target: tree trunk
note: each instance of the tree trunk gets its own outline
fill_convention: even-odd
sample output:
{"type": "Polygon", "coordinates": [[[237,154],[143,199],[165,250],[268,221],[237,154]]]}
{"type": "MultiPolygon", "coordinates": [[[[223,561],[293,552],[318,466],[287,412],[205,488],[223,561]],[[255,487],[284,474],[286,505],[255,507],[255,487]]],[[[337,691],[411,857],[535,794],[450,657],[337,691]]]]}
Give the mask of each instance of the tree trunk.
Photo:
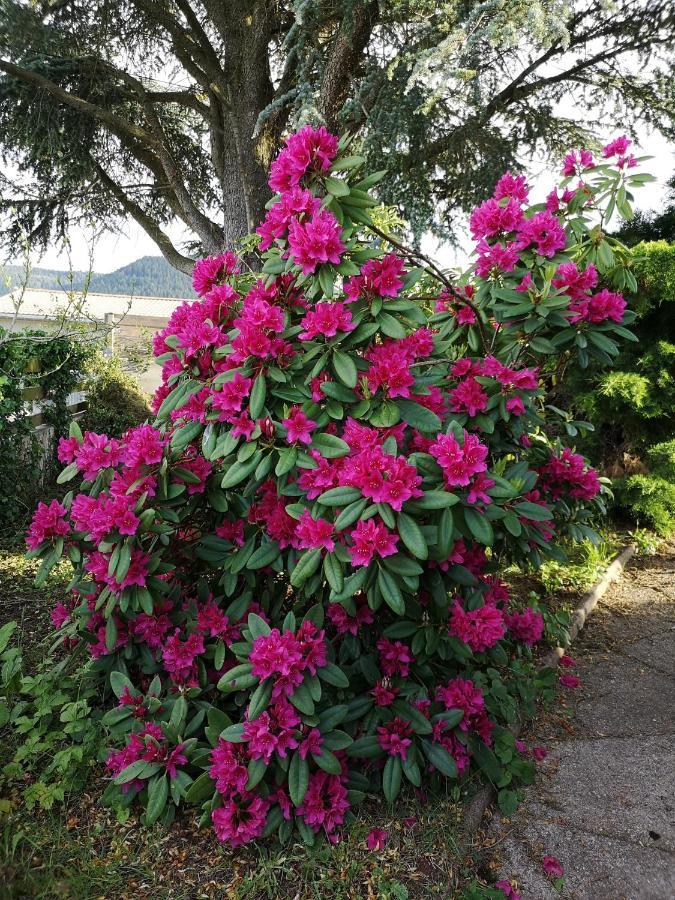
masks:
{"type": "MultiPolygon", "coordinates": [[[[225,5],[219,0],[206,0],[205,4],[218,30],[224,46],[222,64],[224,71],[221,135],[222,152],[218,167],[223,200],[224,245],[231,247],[234,241],[255,230],[265,213],[265,205],[271,195],[267,182],[267,170],[276,149],[276,137],[265,131],[254,140],[254,132],[259,115],[273,99],[273,87],[269,69],[268,48],[273,22],[264,2],[252,3],[248,0],[235,0],[225,5]]],[[[212,132],[212,149],[215,138],[212,132]]]]}

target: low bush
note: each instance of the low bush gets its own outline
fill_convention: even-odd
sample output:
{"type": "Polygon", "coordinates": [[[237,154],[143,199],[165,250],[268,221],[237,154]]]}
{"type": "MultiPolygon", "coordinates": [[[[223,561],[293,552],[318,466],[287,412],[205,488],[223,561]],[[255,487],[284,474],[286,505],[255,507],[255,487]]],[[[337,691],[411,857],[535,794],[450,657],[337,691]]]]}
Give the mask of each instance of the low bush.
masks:
{"type": "Polygon", "coordinates": [[[128,429],[146,420],[150,414],[148,402],[133,376],[123,370],[121,363],[116,357],[106,357],[99,352],[90,364],[85,384],[87,392],[87,409],[80,422],[82,430],[103,433],[118,437],[128,429]]]}
{"type": "Polygon", "coordinates": [[[652,529],[661,536],[667,536],[675,530],[675,481],[650,474],[637,474],[621,479],[617,479],[614,484],[615,504],[618,509],[631,517],[640,526],[652,529]]]}
{"type": "Polygon", "coordinates": [[[80,340],[78,335],[55,335],[39,330],[8,331],[0,327],[0,528],[15,526],[25,521],[42,489],[54,477],[56,439],[46,452],[36,440],[31,405],[26,399],[26,392],[31,390],[39,399],[43,420],[54,428],[55,439],[67,433],[70,417],[66,403],[68,395],[78,387],[89,360],[94,352],[92,343],[80,340]]]}
{"type": "Polygon", "coordinates": [[[198,262],[192,279],[200,300],[180,305],[154,343],[164,380],[154,399],[155,422],[132,428],[122,440],[73,429],[60,445],[61,483],[78,482],[62,501],[39,505],[28,535],[30,553],[41,560],[40,580],[64,554],[73,563],[72,598],[60,611],[62,640],[84,642],[118,702],[102,716],[111,741],[107,799],[123,809],[139,799],[146,824],[170,821],[179,805],[196,803],[220,839],[234,846],[275,832],[283,842],[295,831],[310,845],[319,832],[332,838],[367,794],[395,801],[403,785],[439,790],[475,768],[496,785],[502,811],[514,811],[518,785],[533,778],[532,762],[518,753],[508,725],[554,687],[555,672],[534,667],[531,648],[543,637],[543,615],[510,597],[498,574],[505,565],[537,566],[546,558],[564,559],[559,540],[594,538],[593,521],[604,512],[603,487],[596,473],[567,442],[577,431],[566,412],[547,403],[550,384],[576,365],[611,364],[634,316],[619,291],[636,287],[623,246],[600,231],[596,221],[606,202],[628,217],[630,189],[649,177],[635,173],[625,137],[609,144],[599,164],[585,151],[568,154],[563,184],[540,206],[528,206],[525,178],[507,173],[471,218],[478,262],[458,283],[380,231],[367,212],[376,203],[367,190],[385,174],[361,175],[362,159],[323,129],[306,128],[291,137],[272,167],[270,184],[277,193],[261,226],[262,277],[241,271],[232,252],[198,262]]]}

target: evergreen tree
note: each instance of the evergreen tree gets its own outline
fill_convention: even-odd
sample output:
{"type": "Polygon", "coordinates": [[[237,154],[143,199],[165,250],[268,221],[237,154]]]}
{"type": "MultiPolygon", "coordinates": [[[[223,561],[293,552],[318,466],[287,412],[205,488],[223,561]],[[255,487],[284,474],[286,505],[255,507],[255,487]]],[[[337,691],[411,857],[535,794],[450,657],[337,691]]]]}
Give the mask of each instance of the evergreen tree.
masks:
{"type": "Polygon", "coordinates": [[[421,0],[274,0],[0,0],[0,148],[6,165],[0,210],[5,244],[14,248],[18,239],[45,244],[79,219],[114,227],[130,216],[154,239],[165,258],[178,269],[189,273],[195,251],[214,253],[251,231],[270,195],[264,174],[285,130],[307,119],[357,133],[369,166],[386,167],[390,174],[379,195],[385,202],[402,204],[413,232],[419,233],[431,218],[438,233],[451,234],[455,214],[486,194],[503,168],[536,151],[555,156],[570,144],[580,144],[604,117],[633,124],[637,119],[667,131],[672,126],[673,102],[668,62],[674,41],[675,10],[669,0],[618,0],[610,8],[590,0],[488,0],[462,3],[421,0]],[[171,242],[164,226],[175,219],[184,224],[191,240],[181,249],[171,242]],[[570,119],[559,110],[561,99],[573,100],[583,114],[570,119]]]}

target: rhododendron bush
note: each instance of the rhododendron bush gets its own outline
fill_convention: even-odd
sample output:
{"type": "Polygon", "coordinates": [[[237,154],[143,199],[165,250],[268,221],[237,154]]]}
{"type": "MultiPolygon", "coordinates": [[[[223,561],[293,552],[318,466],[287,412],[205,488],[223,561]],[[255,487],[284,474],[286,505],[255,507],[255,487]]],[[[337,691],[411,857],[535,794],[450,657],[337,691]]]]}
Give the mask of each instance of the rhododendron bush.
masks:
{"type": "Polygon", "coordinates": [[[384,173],[360,177],[361,159],[325,130],[307,127],[291,136],[271,169],[270,186],[277,192],[259,229],[263,273],[250,273],[232,252],[199,261],[193,274],[197,301],[179,305],[154,345],[164,378],[154,400],[155,420],[116,438],[73,430],[61,443],[62,479],[80,485],[61,500],[39,506],[27,538],[32,555],[43,557],[42,576],[65,553],[73,563],[72,600],[54,611],[64,642],[85,641],[110,689],[108,795],[124,805],[140,798],[147,823],[170,820],[177,805],[197,803],[219,839],[234,846],[276,832],[287,840],[295,827],[308,843],[320,832],[334,838],[363,796],[380,793],[393,802],[404,783],[427,790],[461,778],[474,764],[501,788],[532,774],[506,727],[553,674],[535,674],[530,651],[544,633],[542,612],[511,597],[499,574],[504,564],[537,565],[545,557],[561,558],[560,537],[589,537],[591,518],[602,510],[602,488],[596,474],[566,442],[577,432],[562,410],[546,407],[547,386],[570,365],[585,365],[590,356],[609,364],[632,316],[620,291],[635,288],[622,247],[602,232],[613,207],[629,216],[630,186],[648,177],[634,174],[626,138],[612,142],[597,161],[586,150],[568,155],[562,185],[532,207],[524,177],[506,174],[471,218],[477,262],[455,281],[372,226],[370,189],[384,173]]]}

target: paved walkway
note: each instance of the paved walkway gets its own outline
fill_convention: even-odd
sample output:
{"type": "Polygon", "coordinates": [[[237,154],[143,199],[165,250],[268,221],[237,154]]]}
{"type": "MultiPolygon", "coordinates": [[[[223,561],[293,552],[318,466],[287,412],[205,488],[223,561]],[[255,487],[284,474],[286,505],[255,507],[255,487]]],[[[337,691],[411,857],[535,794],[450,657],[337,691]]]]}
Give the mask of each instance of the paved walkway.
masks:
{"type": "Polygon", "coordinates": [[[581,900],[671,900],[675,897],[675,545],[656,556],[632,561],[620,582],[610,587],[569,652],[579,662],[574,672],[582,678],[582,687],[564,694],[571,716],[542,721],[528,738],[528,743],[550,748],[536,785],[527,790],[526,800],[511,820],[493,820],[495,878],[516,879],[523,900],[550,900],[561,897],[581,900]],[[542,871],[541,860],[545,854],[558,857],[566,874],[562,894],[556,892],[542,871]]]}

